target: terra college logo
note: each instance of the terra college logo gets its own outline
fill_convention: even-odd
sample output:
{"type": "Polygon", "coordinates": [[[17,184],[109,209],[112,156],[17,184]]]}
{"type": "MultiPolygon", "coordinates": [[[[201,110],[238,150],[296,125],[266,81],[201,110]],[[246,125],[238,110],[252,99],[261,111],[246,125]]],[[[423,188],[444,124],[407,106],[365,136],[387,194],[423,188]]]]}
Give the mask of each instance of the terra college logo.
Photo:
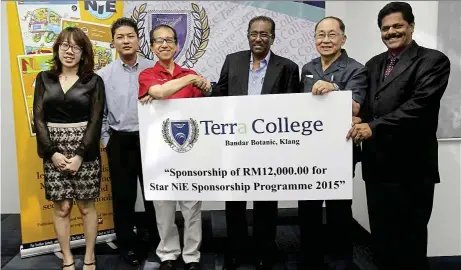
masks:
{"type": "Polygon", "coordinates": [[[171,122],[169,118],[163,122],[162,129],[162,134],[165,141],[173,150],[179,153],[183,153],[189,151],[193,146],[197,140],[199,135],[199,128],[198,124],[195,120],[191,118],[188,120],[171,120],[171,122]]]}

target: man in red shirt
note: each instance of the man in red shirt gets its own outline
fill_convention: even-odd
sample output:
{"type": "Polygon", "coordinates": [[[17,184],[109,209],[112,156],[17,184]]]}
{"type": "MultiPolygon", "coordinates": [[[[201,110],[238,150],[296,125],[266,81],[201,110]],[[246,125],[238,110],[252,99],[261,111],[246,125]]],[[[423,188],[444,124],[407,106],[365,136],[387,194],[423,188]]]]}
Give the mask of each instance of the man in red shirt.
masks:
{"type": "MultiPolygon", "coordinates": [[[[159,60],[152,68],[145,69],[139,76],[139,99],[142,104],[147,103],[155,99],[191,98],[203,96],[203,94],[208,95],[208,91],[211,87],[210,82],[199,76],[194,71],[184,68],[182,68],[174,62],[173,57],[177,51],[177,35],[175,29],[167,25],[160,25],[152,29],[150,33],[151,48],[159,60]]],[[[176,261],[180,255],[181,251],[178,231],[175,223],[176,201],[154,201],[154,206],[156,210],[157,226],[161,240],[157,248],[156,252],[161,261],[160,270],[168,270],[176,268],[176,261]]],[[[199,249],[202,237],[201,210],[201,201],[178,201],[184,218],[184,247],[182,253],[183,259],[186,265],[186,269],[192,270],[196,270],[200,269],[200,254],[199,249]]]]}

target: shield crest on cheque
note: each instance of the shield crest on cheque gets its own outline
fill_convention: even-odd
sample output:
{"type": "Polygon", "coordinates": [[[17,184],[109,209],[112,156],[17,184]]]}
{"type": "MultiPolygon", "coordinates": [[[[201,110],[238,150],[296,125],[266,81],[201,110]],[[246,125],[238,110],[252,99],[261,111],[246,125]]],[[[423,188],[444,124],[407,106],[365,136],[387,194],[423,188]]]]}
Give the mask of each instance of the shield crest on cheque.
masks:
{"type": "Polygon", "coordinates": [[[163,122],[162,129],[162,134],[165,141],[174,151],[181,153],[187,152],[191,149],[198,138],[199,132],[198,125],[196,121],[192,119],[186,120],[173,120],[167,119],[163,122]]]}
{"type": "Polygon", "coordinates": [[[174,54],[174,60],[181,59],[185,51],[184,48],[189,47],[185,45],[190,43],[191,24],[191,11],[175,11],[168,14],[166,10],[161,13],[152,12],[150,20],[150,27],[149,31],[157,26],[161,24],[165,24],[170,26],[174,28],[177,33],[178,47],[178,51],[174,54]]]}

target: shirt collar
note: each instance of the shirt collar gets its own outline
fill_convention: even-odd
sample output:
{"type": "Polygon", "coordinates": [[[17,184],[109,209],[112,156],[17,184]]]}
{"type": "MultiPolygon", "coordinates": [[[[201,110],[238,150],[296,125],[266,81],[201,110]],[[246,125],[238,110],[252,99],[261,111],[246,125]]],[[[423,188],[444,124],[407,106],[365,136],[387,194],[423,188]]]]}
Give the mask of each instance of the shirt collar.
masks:
{"type": "MultiPolygon", "coordinates": [[[[266,64],[269,62],[271,54],[271,53],[270,49],[268,53],[266,56],[261,62],[264,62],[266,64]]],[[[254,58],[253,53],[251,53],[250,62],[251,66],[252,65],[254,60],[252,59],[254,58]]]]}
{"type": "Polygon", "coordinates": [[[408,49],[412,45],[414,41],[411,42],[406,46],[396,55],[391,54],[390,50],[389,52],[388,50],[388,54],[387,58],[388,60],[392,58],[393,57],[397,58],[395,59],[400,59],[402,56],[408,49]]]}
{"type": "Polygon", "coordinates": [[[136,56],[136,60],[135,64],[131,67],[123,62],[120,57],[119,59],[118,57],[117,61],[119,61],[119,63],[122,67],[127,68],[131,68],[138,67],[139,65],[139,58],[140,57],[136,56]]]}
{"type": "MultiPolygon", "coordinates": [[[[349,58],[347,53],[345,49],[341,49],[341,55],[331,64],[329,68],[330,68],[336,65],[340,67],[346,67],[347,65],[348,58],[349,58]]],[[[321,57],[319,57],[317,58],[312,60],[314,65],[319,65],[321,68],[321,57]]]]}
{"type": "MultiPolygon", "coordinates": [[[[170,74],[160,63],[158,60],[154,65],[153,70],[157,73],[161,72],[170,74]]],[[[180,74],[188,70],[181,67],[176,63],[173,64],[175,65],[172,76],[175,77],[180,74]]]]}

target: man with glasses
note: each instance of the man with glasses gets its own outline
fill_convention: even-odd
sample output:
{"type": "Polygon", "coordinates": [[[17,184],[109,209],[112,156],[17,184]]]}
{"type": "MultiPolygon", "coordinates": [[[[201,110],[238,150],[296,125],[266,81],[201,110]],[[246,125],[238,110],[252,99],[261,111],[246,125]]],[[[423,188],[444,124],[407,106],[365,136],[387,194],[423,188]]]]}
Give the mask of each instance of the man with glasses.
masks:
{"type": "MultiPolygon", "coordinates": [[[[276,55],[270,50],[275,38],[275,23],[270,17],[259,16],[250,20],[248,27],[248,38],[250,50],[234,53],[227,56],[223,65],[218,83],[211,90],[213,96],[232,96],[289,93],[297,92],[299,83],[299,68],[293,61],[276,55]]],[[[224,268],[230,270],[238,267],[244,254],[248,254],[251,258],[256,258],[257,269],[271,269],[274,263],[276,227],[278,205],[277,201],[254,201],[254,212],[253,235],[255,239],[255,249],[249,249],[247,234],[248,228],[246,216],[246,201],[226,202],[226,215],[227,235],[229,243],[225,258],[224,268]]]]}
{"type": "MultiPolygon", "coordinates": [[[[322,95],[332,91],[352,91],[352,115],[357,116],[364,101],[367,87],[367,71],[364,66],[348,56],[346,52],[342,47],[346,43],[345,26],[342,20],[336,17],[325,17],[315,25],[315,44],[320,56],[303,66],[301,75],[300,92],[310,92],[314,95],[322,95]]],[[[324,236],[321,232],[323,220],[323,200],[312,200],[310,201],[299,201],[299,215],[301,234],[301,254],[298,262],[300,269],[328,269],[324,259],[324,236]]],[[[351,205],[353,200],[331,200],[326,202],[327,225],[328,231],[330,252],[336,263],[336,269],[355,269],[352,260],[353,247],[350,237],[350,229],[353,221],[351,205]]],[[[354,144],[353,171],[358,160],[360,148],[354,144]]]]}
{"type": "MultiPolygon", "coordinates": [[[[144,104],[149,103],[154,99],[169,99],[201,97],[203,93],[207,94],[211,86],[210,82],[199,76],[192,70],[181,67],[175,63],[173,58],[178,49],[178,43],[176,30],[170,26],[162,24],[157,26],[151,30],[150,35],[151,49],[159,60],[154,66],[143,71],[139,76],[139,101],[144,104]]],[[[182,251],[182,257],[188,270],[196,270],[200,269],[200,255],[199,248],[202,240],[201,201],[154,201],[157,221],[157,226],[161,240],[157,248],[156,253],[161,261],[160,270],[176,269],[177,265],[177,260],[181,253],[179,234],[175,221],[176,206],[178,202],[184,218],[184,247],[182,251]]]]}

